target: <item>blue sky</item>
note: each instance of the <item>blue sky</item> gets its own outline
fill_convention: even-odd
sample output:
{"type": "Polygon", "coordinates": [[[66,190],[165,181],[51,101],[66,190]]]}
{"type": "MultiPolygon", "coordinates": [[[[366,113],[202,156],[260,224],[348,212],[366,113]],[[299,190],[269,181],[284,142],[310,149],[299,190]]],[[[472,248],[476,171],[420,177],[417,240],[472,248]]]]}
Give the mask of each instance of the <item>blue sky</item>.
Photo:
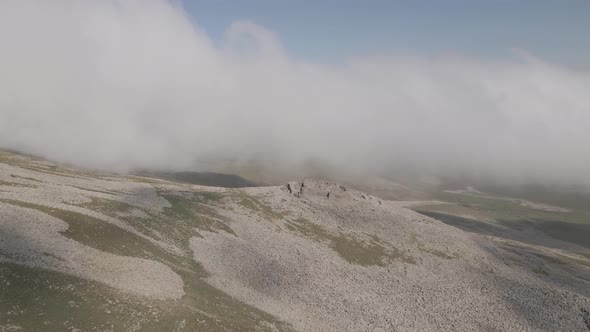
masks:
{"type": "Polygon", "coordinates": [[[234,21],[244,19],[251,20],[279,34],[284,46],[292,56],[310,61],[337,62],[355,56],[384,53],[415,53],[428,56],[455,53],[479,57],[496,57],[509,56],[512,48],[522,49],[549,61],[572,65],[587,65],[590,54],[590,1],[576,0],[547,1],[543,0],[512,1],[498,0],[491,1],[463,0],[436,1],[338,0],[311,1],[263,0],[236,1],[222,0],[183,0],[183,5],[191,17],[216,41],[220,41],[223,31],[234,21]]]}

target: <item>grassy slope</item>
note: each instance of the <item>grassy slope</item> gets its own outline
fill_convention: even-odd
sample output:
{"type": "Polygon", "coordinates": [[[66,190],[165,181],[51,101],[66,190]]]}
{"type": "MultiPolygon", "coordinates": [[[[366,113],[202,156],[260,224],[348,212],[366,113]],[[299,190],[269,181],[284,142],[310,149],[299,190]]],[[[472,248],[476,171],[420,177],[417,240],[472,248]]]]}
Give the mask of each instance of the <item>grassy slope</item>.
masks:
{"type": "MultiPolygon", "coordinates": [[[[397,260],[414,264],[414,259],[375,236],[332,232],[309,220],[291,217],[287,211],[275,211],[261,199],[239,190],[228,190],[223,193],[187,190],[186,195],[161,189],[158,193],[172,205],[161,213],[142,211],[148,218],[133,216],[132,211],[137,208],[118,201],[96,198],[82,207],[115,217],[127,223],[146,235],[171,243],[188,251],[186,255],[175,255],[167,252],[151,242],[103,221],[73,212],[13,201],[8,203],[39,210],[69,223],[69,229],[62,234],[85,245],[115,254],[152,259],[167,265],[182,277],[187,295],[178,301],[159,301],[125,295],[103,285],[59,273],[10,264],[0,264],[0,324],[16,324],[28,331],[44,327],[50,330],[59,330],[73,327],[85,330],[169,330],[173,328],[179,330],[270,330],[272,326],[282,330],[289,330],[290,326],[265,313],[231,297],[206,283],[207,274],[201,265],[194,261],[188,249],[188,240],[202,231],[226,232],[236,237],[230,221],[217,213],[215,207],[231,208],[233,204],[250,211],[270,222],[282,221],[280,225],[297,235],[313,239],[330,247],[350,263],[362,265],[385,265],[397,260]]],[[[432,198],[456,204],[415,206],[414,210],[440,218],[471,216],[475,231],[488,227],[517,227],[524,222],[536,222],[536,227],[553,237],[574,242],[590,239],[590,233],[584,233],[585,227],[590,224],[589,212],[580,209],[565,213],[540,211],[525,207],[514,201],[439,192],[432,198]],[[566,223],[574,228],[564,228],[560,223],[566,223]]],[[[0,161],[39,172],[73,178],[102,178],[103,175],[51,166],[43,167],[0,153],[0,161]]],[[[447,260],[454,258],[442,252],[423,250],[447,260]]],[[[161,181],[135,177],[134,180],[157,185],[161,181]]],[[[590,261],[590,256],[575,264],[585,264],[590,261]]],[[[0,183],[10,188],[13,182],[0,183]]]]}
{"type": "Polygon", "coordinates": [[[590,281],[588,272],[590,268],[590,211],[581,209],[571,209],[567,212],[554,212],[535,209],[521,205],[520,201],[495,197],[478,196],[444,192],[434,195],[435,199],[454,204],[426,205],[411,207],[416,211],[434,218],[469,232],[492,236],[497,240],[499,246],[519,257],[531,257],[533,261],[537,258],[541,260],[538,267],[533,268],[534,272],[547,275],[548,266],[552,266],[576,279],[590,281]],[[543,235],[553,239],[563,241],[564,245],[546,242],[538,235],[543,235]],[[578,249],[574,251],[567,249],[567,243],[575,244],[587,249],[578,249]]]}
{"type": "MultiPolygon", "coordinates": [[[[151,259],[165,263],[183,278],[186,296],[177,301],[160,301],[134,297],[119,293],[99,284],[55,272],[38,270],[10,264],[0,264],[0,280],[5,279],[11,287],[3,287],[5,293],[0,301],[0,313],[8,312],[15,306],[20,309],[2,319],[8,323],[33,328],[42,326],[65,328],[69,325],[84,330],[129,330],[139,326],[143,330],[159,331],[182,325],[188,330],[202,329],[211,330],[247,330],[256,327],[264,328],[273,325],[280,329],[289,330],[289,327],[265,313],[238,301],[206,283],[207,274],[202,267],[190,257],[183,257],[170,254],[151,242],[103,221],[73,212],[19,202],[9,201],[15,205],[36,209],[67,222],[70,228],[62,234],[85,245],[114,254],[151,259]]],[[[171,226],[158,228],[171,230],[170,237],[178,237],[182,232],[171,226]]],[[[178,223],[198,223],[199,218],[188,218],[178,223]]],[[[154,220],[148,220],[147,223],[161,224],[154,220]]],[[[175,213],[174,205],[168,213],[175,213]]],[[[187,232],[185,241],[193,233],[187,232]]],[[[145,225],[146,231],[152,227],[145,225]]]]}
{"type": "MultiPolygon", "coordinates": [[[[26,330],[64,330],[75,328],[85,331],[156,331],[173,330],[186,331],[205,330],[210,331],[291,330],[291,327],[268,314],[243,303],[206,283],[207,274],[201,265],[193,260],[187,245],[190,237],[199,235],[198,230],[232,232],[228,221],[216,214],[210,205],[222,198],[218,193],[196,192],[191,199],[163,191],[159,194],[169,200],[172,206],[159,213],[143,211],[149,218],[134,217],[126,213],[136,208],[120,202],[103,199],[94,199],[82,207],[115,217],[131,225],[148,236],[159,237],[187,249],[187,255],[174,255],[147,240],[104,221],[79,213],[11,200],[2,201],[24,208],[34,209],[65,221],[69,226],[63,235],[82,244],[113,254],[157,260],[173,269],[184,281],[186,294],[181,300],[165,301],[135,297],[119,292],[101,284],[56,272],[7,263],[0,263],[0,331],[12,325],[19,326],[26,330]]],[[[90,172],[71,174],[69,170],[54,167],[49,171],[25,160],[1,153],[2,162],[54,175],[67,176],[102,177],[90,172]]]]}
{"type": "Polygon", "coordinates": [[[450,223],[457,222],[468,223],[469,218],[482,224],[472,223],[472,231],[477,232],[477,227],[499,227],[517,230],[522,230],[527,227],[531,227],[552,237],[563,241],[575,243],[590,248],[590,210],[570,209],[566,212],[545,211],[524,206],[517,200],[485,196],[460,194],[444,192],[434,195],[436,199],[454,204],[425,205],[413,207],[416,211],[450,223]],[[462,221],[456,218],[466,219],[462,221]]]}

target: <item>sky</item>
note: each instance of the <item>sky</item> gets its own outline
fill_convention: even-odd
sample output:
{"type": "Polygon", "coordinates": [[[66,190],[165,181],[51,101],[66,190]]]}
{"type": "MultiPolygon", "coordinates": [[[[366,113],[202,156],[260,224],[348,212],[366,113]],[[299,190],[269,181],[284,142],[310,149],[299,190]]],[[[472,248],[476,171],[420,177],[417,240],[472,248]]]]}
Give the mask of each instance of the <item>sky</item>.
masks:
{"type": "Polygon", "coordinates": [[[455,53],[483,57],[511,57],[513,49],[526,50],[548,60],[574,66],[588,67],[590,51],[590,34],[587,29],[590,18],[590,1],[580,0],[557,1],[535,0],[496,0],[492,1],[466,0],[422,1],[370,0],[366,1],[350,0],[297,1],[275,0],[230,1],[226,0],[184,0],[182,4],[190,15],[216,42],[222,40],[224,32],[231,23],[237,20],[251,20],[277,33],[290,54],[303,60],[323,62],[327,64],[340,62],[352,57],[388,53],[415,53],[432,56],[455,53]]]}
{"type": "Polygon", "coordinates": [[[550,184],[580,184],[590,187],[590,70],[588,62],[589,1],[494,1],[446,2],[247,1],[183,2],[176,0],[0,0],[0,146],[86,167],[122,171],[136,169],[201,170],[226,163],[244,165],[255,162],[271,170],[295,171],[313,163],[340,171],[371,175],[410,170],[437,177],[473,175],[513,183],[535,181],[550,184]]]}

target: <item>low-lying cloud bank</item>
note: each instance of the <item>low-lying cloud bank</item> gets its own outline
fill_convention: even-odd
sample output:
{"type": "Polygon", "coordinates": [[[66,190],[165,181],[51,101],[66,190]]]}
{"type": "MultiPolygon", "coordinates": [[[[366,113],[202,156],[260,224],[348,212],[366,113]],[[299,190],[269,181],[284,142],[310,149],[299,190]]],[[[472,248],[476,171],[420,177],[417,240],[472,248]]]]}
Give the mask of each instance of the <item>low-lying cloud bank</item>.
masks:
{"type": "Polygon", "coordinates": [[[296,167],[312,159],[346,170],[384,172],[390,169],[408,168],[441,175],[480,174],[511,179],[542,179],[549,182],[590,184],[590,74],[543,61],[524,53],[511,60],[494,61],[452,56],[434,58],[388,55],[353,59],[345,65],[326,66],[299,61],[286,54],[275,34],[247,20],[229,26],[223,45],[215,45],[178,4],[165,1],[72,1],[6,1],[0,2],[0,142],[2,146],[95,168],[191,168],[206,160],[256,160],[275,167],[296,167]]]}

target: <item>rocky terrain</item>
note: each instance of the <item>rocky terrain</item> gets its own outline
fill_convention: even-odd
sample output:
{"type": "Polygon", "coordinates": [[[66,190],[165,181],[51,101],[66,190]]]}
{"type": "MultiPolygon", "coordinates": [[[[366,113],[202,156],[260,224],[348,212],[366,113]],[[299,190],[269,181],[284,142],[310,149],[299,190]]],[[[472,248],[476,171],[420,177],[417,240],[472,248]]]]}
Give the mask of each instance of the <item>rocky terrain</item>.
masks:
{"type": "MultiPolygon", "coordinates": [[[[179,183],[138,176],[126,176],[73,169],[37,159],[4,152],[0,154],[0,331],[196,331],[201,330],[248,331],[590,331],[590,248],[584,240],[563,239],[556,230],[534,231],[527,227],[516,229],[492,215],[481,215],[456,202],[434,200],[405,202],[388,201],[341,184],[314,179],[305,179],[274,187],[222,188],[179,183]]],[[[504,201],[526,209],[538,208],[539,213],[574,213],[526,201],[504,201]]]]}

